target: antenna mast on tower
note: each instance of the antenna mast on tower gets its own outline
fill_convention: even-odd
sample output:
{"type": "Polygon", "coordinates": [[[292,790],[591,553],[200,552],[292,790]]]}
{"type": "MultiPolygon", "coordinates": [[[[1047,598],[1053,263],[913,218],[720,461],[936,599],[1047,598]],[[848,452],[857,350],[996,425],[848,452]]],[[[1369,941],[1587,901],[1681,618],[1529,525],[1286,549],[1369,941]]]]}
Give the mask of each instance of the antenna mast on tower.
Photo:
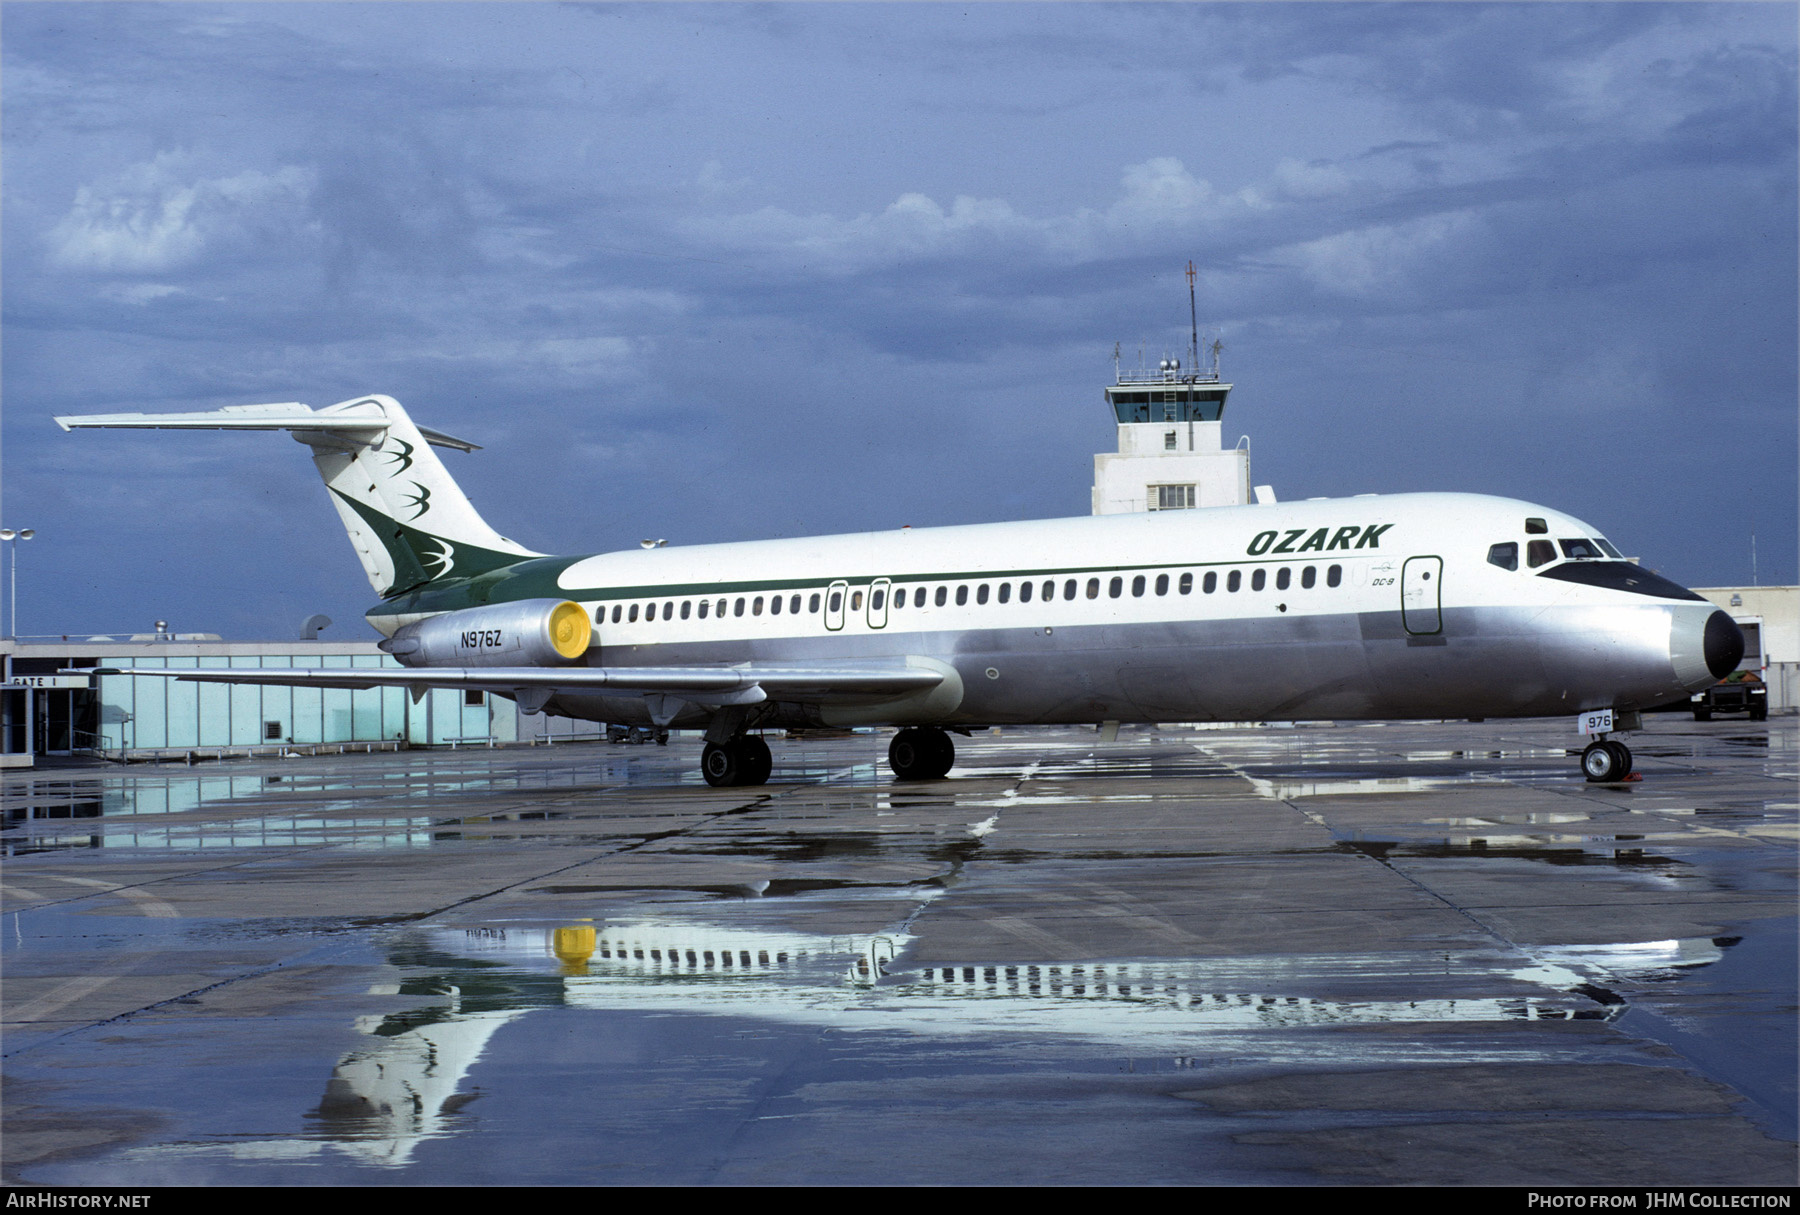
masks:
{"type": "Polygon", "coordinates": [[[1187,264],[1186,275],[1190,289],[1191,341],[1189,367],[1197,372],[1199,367],[1197,331],[1197,307],[1195,293],[1196,269],[1191,259],[1187,264]]]}

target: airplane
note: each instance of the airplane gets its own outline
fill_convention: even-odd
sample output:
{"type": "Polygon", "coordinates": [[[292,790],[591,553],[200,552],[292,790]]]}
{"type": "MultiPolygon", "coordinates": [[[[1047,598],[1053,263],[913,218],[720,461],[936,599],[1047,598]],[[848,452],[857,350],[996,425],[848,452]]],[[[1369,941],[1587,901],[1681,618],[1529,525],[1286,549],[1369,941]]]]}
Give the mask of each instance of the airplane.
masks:
{"type": "Polygon", "coordinates": [[[773,772],[763,729],[895,726],[888,762],[898,780],[942,779],[955,763],[951,733],[1002,725],[1574,716],[1589,742],[1579,764],[1590,782],[1622,781],[1633,769],[1623,734],[1642,727],[1637,711],[1687,697],[1736,669],[1745,641],[1729,615],[1686,588],[1628,561],[1597,529],[1564,513],[1522,501],[1464,493],[1413,493],[677,547],[647,540],[640,549],[569,556],[539,554],[497,533],[477,514],[432,448],[476,450],[476,445],[416,424],[393,397],[370,394],[316,410],[299,403],[247,405],[196,413],[125,413],[55,418],[60,427],[287,431],[309,449],[379,601],[365,614],[400,669],[126,670],[129,674],[208,682],[348,688],[481,689],[514,699],[522,710],[619,724],[704,730],[701,775],[713,787],[763,785],[773,772]]]}

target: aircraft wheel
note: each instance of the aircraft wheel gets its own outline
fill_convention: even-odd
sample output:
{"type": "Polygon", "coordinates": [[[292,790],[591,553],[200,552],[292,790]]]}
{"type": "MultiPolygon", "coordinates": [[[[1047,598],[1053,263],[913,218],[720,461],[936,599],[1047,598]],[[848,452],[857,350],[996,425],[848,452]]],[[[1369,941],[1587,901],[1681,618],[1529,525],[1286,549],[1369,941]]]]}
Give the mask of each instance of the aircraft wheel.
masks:
{"type": "Polygon", "coordinates": [[[1633,757],[1629,748],[1622,742],[1614,740],[1606,744],[1613,749],[1619,758],[1619,779],[1623,779],[1633,771],[1633,757]]]}
{"type": "Polygon", "coordinates": [[[744,757],[734,739],[723,745],[708,743],[703,750],[701,766],[703,777],[711,787],[730,787],[742,783],[744,757]]]}
{"type": "Polygon", "coordinates": [[[742,757],[743,773],[739,783],[753,786],[766,784],[772,772],[772,754],[766,743],[760,736],[746,735],[736,741],[742,757]]]}
{"type": "Polygon", "coordinates": [[[926,731],[909,727],[901,730],[891,741],[889,751],[889,764],[897,779],[905,781],[928,779],[928,770],[930,766],[930,748],[926,731]]]}
{"type": "Polygon", "coordinates": [[[1589,745],[1583,753],[1581,761],[1582,769],[1589,783],[1609,783],[1621,780],[1626,774],[1625,765],[1620,761],[1628,759],[1628,754],[1621,756],[1613,743],[1598,741],[1589,745]]]}
{"type": "Polygon", "coordinates": [[[938,728],[925,731],[932,741],[932,765],[929,775],[931,779],[940,779],[947,775],[955,761],[955,750],[954,745],[948,733],[938,728]]]}
{"type": "Polygon", "coordinates": [[[945,731],[933,728],[910,727],[900,731],[890,743],[889,763],[897,778],[906,781],[940,779],[947,773],[954,761],[954,747],[945,731]]]}

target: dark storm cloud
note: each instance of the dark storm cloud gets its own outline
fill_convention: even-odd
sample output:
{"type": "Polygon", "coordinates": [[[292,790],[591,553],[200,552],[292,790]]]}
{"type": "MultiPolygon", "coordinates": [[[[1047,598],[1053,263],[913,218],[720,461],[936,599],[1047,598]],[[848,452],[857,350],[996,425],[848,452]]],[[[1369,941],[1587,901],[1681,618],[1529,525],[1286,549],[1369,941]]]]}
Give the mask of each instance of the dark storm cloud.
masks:
{"type": "Polygon", "coordinates": [[[168,587],[156,610],[240,633],[280,632],[280,603],[352,619],[365,594],[303,458],[273,439],[55,433],[49,414],[394,393],[429,423],[491,445],[451,465],[501,530],[544,548],[605,547],[653,533],[694,540],[1083,511],[1091,453],[1113,442],[1098,399],[1114,342],[1180,351],[1188,337],[1182,265],[1197,262],[1203,326],[1224,335],[1235,421],[1257,438],[1257,474],[1288,495],[1470,486],[1553,502],[1634,529],[1670,573],[1700,583],[1740,577],[1713,534],[1758,528],[1763,551],[1793,551],[1794,461],[1778,461],[1732,518],[1691,510],[1667,483],[1733,467],[1745,440],[1794,449],[1795,42],[1791,16],[1753,5],[619,6],[9,5],[4,30],[6,510],[13,525],[40,526],[43,567],[120,570],[57,603],[71,627],[105,627],[160,576],[133,555],[174,534],[263,597],[168,587]],[[121,529],[157,522],[118,553],[121,529]],[[71,490],[99,469],[105,494],[71,490]]]}

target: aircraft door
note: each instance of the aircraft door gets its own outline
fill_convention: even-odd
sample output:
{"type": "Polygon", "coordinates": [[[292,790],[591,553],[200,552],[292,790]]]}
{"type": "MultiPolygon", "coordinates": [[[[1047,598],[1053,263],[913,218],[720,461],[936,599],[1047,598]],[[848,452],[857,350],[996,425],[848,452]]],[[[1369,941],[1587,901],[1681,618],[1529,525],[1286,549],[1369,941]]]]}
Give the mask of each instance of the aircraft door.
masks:
{"type": "Polygon", "coordinates": [[[838,580],[830,584],[827,590],[824,608],[824,624],[828,631],[839,631],[844,627],[847,601],[849,593],[847,581],[838,580]]]}
{"type": "Polygon", "coordinates": [[[1434,555],[1408,558],[1403,566],[1402,583],[1402,613],[1405,632],[1415,635],[1434,635],[1442,632],[1441,604],[1442,560],[1434,555]]]}
{"type": "Polygon", "coordinates": [[[891,581],[886,578],[876,578],[870,588],[870,596],[867,609],[867,621],[870,629],[883,629],[887,623],[888,603],[891,593],[891,581]]]}

